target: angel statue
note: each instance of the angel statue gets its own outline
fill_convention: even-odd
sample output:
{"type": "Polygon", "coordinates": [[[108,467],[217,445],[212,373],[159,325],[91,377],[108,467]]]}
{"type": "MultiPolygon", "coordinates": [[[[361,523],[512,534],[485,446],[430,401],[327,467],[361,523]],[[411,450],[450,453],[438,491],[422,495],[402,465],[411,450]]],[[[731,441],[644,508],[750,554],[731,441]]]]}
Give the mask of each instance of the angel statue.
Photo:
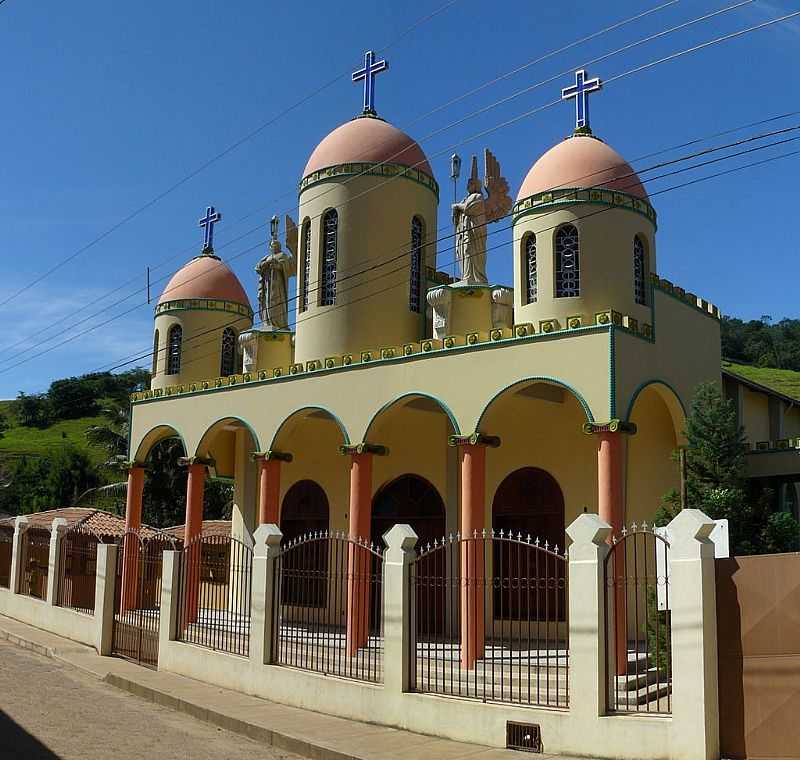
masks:
{"type": "Polygon", "coordinates": [[[454,227],[456,231],[456,255],[461,268],[461,278],[460,283],[470,285],[489,284],[486,272],[486,254],[487,224],[498,220],[510,212],[513,202],[508,193],[509,187],[507,180],[500,175],[500,166],[496,157],[486,148],[484,152],[485,174],[483,185],[488,195],[484,198],[478,172],[477,156],[472,156],[471,175],[467,184],[467,197],[461,202],[452,205],[454,227]]]}
{"type": "Polygon", "coordinates": [[[296,254],[298,233],[296,225],[288,215],[285,218],[286,245],[290,252],[284,252],[278,239],[279,221],[278,216],[273,216],[270,224],[271,230],[270,253],[260,260],[255,269],[259,277],[258,299],[259,303],[259,316],[265,330],[288,330],[288,279],[296,274],[296,254]]]}

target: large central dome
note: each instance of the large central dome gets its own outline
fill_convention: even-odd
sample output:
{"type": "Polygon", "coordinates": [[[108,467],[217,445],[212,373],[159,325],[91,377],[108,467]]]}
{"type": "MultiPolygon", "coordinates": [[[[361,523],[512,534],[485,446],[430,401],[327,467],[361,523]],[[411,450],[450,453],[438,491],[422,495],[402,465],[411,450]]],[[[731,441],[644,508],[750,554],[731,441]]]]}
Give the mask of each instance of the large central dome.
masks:
{"type": "Polygon", "coordinates": [[[598,138],[586,135],[576,135],[566,139],[549,150],[533,165],[522,184],[517,199],[519,201],[542,192],[559,189],[581,189],[601,187],[626,193],[647,201],[648,197],[641,181],[628,162],[617,152],[598,138]]]}
{"type": "Polygon", "coordinates": [[[360,116],[336,128],[323,139],[312,153],[303,172],[303,178],[319,170],[340,164],[355,163],[383,163],[399,165],[416,169],[433,178],[433,173],[426,157],[419,145],[408,135],[380,118],[369,116],[360,116]]]}

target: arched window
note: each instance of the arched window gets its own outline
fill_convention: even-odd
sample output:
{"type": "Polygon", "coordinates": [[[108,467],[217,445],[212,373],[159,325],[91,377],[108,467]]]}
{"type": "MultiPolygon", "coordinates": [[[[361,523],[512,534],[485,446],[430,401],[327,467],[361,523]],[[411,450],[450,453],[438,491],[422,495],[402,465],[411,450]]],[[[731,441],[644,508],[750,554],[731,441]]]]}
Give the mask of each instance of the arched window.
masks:
{"type": "Polygon", "coordinates": [[[556,297],[574,297],[580,295],[580,265],[579,234],[577,228],[573,225],[564,225],[557,230],[555,250],[556,256],[556,297]]]}
{"type": "Polygon", "coordinates": [[[236,333],[232,328],[228,327],[224,329],[222,336],[221,351],[220,376],[225,377],[234,374],[236,369],[236,333]]]}
{"type": "Polygon", "coordinates": [[[523,249],[525,266],[524,270],[526,279],[525,281],[526,303],[535,303],[537,300],[538,284],[537,273],[537,263],[536,236],[531,233],[524,238],[523,243],[523,249]]]}
{"type": "Polygon", "coordinates": [[[412,220],[411,229],[411,246],[410,279],[409,308],[412,312],[421,313],[421,288],[423,237],[423,222],[418,216],[414,216],[412,220]]]}
{"type": "Polygon", "coordinates": [[[155,329],[154,338],[152,358],[151,378],[155,377],[157,373],[158,356],[159,344],[159,330],[155,329]]]}
{"type": "Polygon", "coordinates": [[[646,262],[645,247],[643,242],[639,235],[634,236],[633,255],[634,281],[634,289],[635,301],[637,304],[646,305],[646,289],[645,285],[646,279],[646,262]]]}
{"type": "Polygon", "coordinates": [[[336,296],[336,278],[338,243],[338,212],[334,209],[330,209],[324,213],[323,222],[323,233],[324,237],[323,244],[321,287],[321,305],[323,306],[335,304],[336,296]]]}
{"type": "Polygon", "coordinates": [[[306,311],[308,307],[309,287],[309,283],[311,268],[311,223],[309,219],[305,219],[302,228],[302,239],[303,261],[300,288],[301,286],[300,312],[306,311]]]}
{"type": "Polygon", "coordinates": [[[168,335],[168,349],[166,374],[171,375],[176,375],[180,373],[181,365],[182,341],[182,329],[180,325],[176,324],[170,328],[168,335]]]}

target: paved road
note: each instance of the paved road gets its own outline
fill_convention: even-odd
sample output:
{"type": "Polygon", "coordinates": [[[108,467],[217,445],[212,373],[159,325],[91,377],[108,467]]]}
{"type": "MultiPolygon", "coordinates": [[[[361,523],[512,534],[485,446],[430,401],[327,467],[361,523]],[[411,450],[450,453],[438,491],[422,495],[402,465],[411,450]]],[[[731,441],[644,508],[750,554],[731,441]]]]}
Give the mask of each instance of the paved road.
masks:
{"type": "Polygon", "coordinates": [[[262,745],[122,692],[88,675],[52,660],[0,641],[0,760],[133,760],[170,758],[176,760],[231,760],[241,758],[249,760],[302,760],[299,756],[262,745]]]}

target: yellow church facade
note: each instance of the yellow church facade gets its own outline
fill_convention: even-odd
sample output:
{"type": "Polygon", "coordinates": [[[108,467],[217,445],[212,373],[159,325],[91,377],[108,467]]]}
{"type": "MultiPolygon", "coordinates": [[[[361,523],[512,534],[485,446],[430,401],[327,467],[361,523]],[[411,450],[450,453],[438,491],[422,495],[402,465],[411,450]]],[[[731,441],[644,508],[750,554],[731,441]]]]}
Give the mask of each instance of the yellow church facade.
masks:
{"type": "MultiPolygon", "coordinates": [[[[297,279],[292,330],[275,317],[274,280],[268,281],[259,326],[244,288],[206,239],[203,252],[173,277],[157,305],[152,388],[133,394],[130,433],[129,525],[140,523],[143,471],[151,448],[164,437],[181,437],[190,470],[186,542],[202,520],[202,488],[207,476],[234,479],[234,535],[252,534],[260,523],[277,523],[289,536],[305,529],[331,529],[377,541],[393,523],[409,523],[425,541],[452,532],[504,526],[564,546],[564,529],[579,513],[596,512],[617,530],[632,522],[651,521],[663,495],[680,482],[673,454],[680,444],[686,411],[700,382],[721,382],[718,307],[657,276],[657,215],[639,178],[623,158],[584,126],[535,161],[508,213],[515,239],[502,254],[513,259],[514,287],[490,284],[469,259],[485,254],[489,212],[467,232],[437,237],[439,187],[422,149],[408,136],[369,111],[332,131],[312,152],[301,178],[297,227],[289,220],[286,243],[297,279]],[[453,244],[467,251],[459,281],[437,270],[437,250],[453,244]]],[[[467,200],[491,206],[476,181],[467,200]]],[[[496,161],[487,150],[487,188],[496,161]]],[[[273,252],[287,260],[273,228],[273,252]]]]}

